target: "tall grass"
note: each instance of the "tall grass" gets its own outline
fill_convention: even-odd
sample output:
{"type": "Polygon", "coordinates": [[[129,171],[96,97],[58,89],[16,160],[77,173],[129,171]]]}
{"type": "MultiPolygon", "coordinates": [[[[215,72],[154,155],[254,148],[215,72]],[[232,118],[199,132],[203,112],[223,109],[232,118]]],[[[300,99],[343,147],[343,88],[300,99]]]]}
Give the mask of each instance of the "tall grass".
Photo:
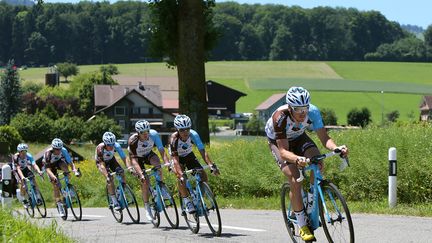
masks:
{"type": "Polygon", "coordinates": [[[41,227],[37,226],[29,221],[29,219],[12,213],[11,211],[0,208],[0,239],[4,242],[71,242],[75,242],[63,234],[59,229],[54,221],[47,227],[41,227]]]}

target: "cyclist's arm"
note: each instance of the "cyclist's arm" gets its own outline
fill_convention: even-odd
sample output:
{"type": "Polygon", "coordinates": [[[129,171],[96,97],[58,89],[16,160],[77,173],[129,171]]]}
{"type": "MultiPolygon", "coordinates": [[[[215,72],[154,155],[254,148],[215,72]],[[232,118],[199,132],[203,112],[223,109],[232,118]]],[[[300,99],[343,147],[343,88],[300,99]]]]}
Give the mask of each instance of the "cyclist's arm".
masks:
{"type": "Polygon", "coordinates": [[[279,151],[281,158],[289,163],[296,164],[296,162],[299,156],[298,156],[292,152],[291,152],[286,148],[289,148],[288,140],[286,138],[284,139],[276,139],[276,143],[279,150],[279,151]]]}
{"type": "Polygon", "coordinates": [[[116,142],[114,146],[115,146],[115,150],[116,150],[123,161],[125,165],[127,168],[131,166],[128,160],[127,160],[125,155],[120,145],[116,142]]]}
{"type": "Polygon", "coordinates": [[[40,175],[41,173],[41,171],[39,167],[35,162],[32,155],[29,153],[27,153],[27,158],[31,163],[32,166],[36,172],[40,175]]]}
{"type": "Polygon", "coordinates": [[[24,176],[21,169],[19,165],[17,167],[16,165],[16,170],[22,181],[24,178],[24,176]]]}
{"type": "Polygon", "coordinates": [[[109,177],[109,175],[107,171],[105,163],[102,161],[98,161],[98,168],[101,173],[107,178],[109,177]]]}
{"type": "Polygon", "coordinates": [[[330,150],[334,150],[337,146],[334,141],[330,138],[325,128],[321,128],[316,131],[317,135],[321,142],[323,146],[330,150]]]}
{"type": "Polygon", "coordinates": [[[203,159],[206,163],[207,164],[211,166],[213,163],[205,149],[203,149],[199,150],[199,151],[203,159]]]}
{"type": "Polygon", "coordinates": [[[165,163],[169,163],[168,156],[166,155],[165,150],[163,146],[162,142],[159,135],[158,134],[155,130],[150,130],[150,135],[152,138],[154,142],[154,143],[158,150],[164,162],[165,163]]]}
{"type": "Polygon", "coordinates": [[[179,157],[174,155],[172,156],[171,157],[173,161],[173,164],[175,172],[178,178],[181,178],[183,176],[183,172],[180,165],[179,161],[179,157]]]}
{"type": "Polygon", "coordinates": [[[62,150],[62,154],[65,159],[67,163],[67,164],[71,166],[72,171],[76,171],[75,165],[74,164],[69,154],[69,153],[66,148],[63,147],[62,150]]]}
{"type": "Polygon", "coordinates": [[[52,181],[56,181],[56,177],[52,171],[51,172],[51,168],[47,167],[46,166],[46,171],[51,180],[52,181]]]}

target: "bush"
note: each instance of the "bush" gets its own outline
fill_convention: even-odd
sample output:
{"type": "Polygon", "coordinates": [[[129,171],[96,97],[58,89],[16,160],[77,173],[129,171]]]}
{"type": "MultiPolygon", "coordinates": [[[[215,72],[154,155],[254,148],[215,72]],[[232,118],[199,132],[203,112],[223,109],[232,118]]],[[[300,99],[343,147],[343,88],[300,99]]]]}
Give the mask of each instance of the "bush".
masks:
{"type": "Polygon", "coordinates": [[[82,136],[82,139],[86,141],[91,141],[95,144],[99,144],[102,140],[102,135],[107,131],[113,132],[118,138],[121,134],[121,127],[113,120],[104,115],[100,115],[85,123],[85,130],[82,136]]]}
{"type": "Polygon", "coordinates": [[[400,113],[399,115],[399,111],[395,110],[391,112],[386,114],[386,117],[389,122],[396,122],[399,117],[400,113]]]}
{"type": "Polygon", "coordinates": [[[365,127],[372,121],[370,117],[371,117],[371,114],[368,108],[365,107],[361,109],[363,110],[356,109],[358,108],[354,108],[348,113],[347,118],[347,120],[349,125],[365,127]]]}
{"type": "Polygon", "coordinates": [[[335,113],[334,110],[333,110],[329,108],[324,108],[322,109],[321,110],[321,115],[325,126],[326,125],[337,125],[337,118],[335,113]]]}
{"type": "Polygon", "coordinates": [[[36,142],[49,142],[53,139],[54,125],[54,121],[44,114],[38,112],[33,115],[22,113],[17,114],[11,121],[10,125],[16,128],[21,135],[25,141],[36,142]]]}
{"type": "Polygon", "coordinates": [[[256,132],[263,131],[264,129],[265,124],[264,123],[261,119],[258,118],[257,114],[253,114],[249,121],[246,124],[246,131],[251,131],[256,132]]]}
{"type": "Polygon", "coordinates": [[[110,64],[107,66],[101,66],[99,70],[100,70],[101,73],[105,73],[104,72],[110,75],[115,75],[119,74],[119,72],[117,66],[113,65],[114,64],[110,64]]]}
{"type": "Polygon", "coordinates": [[[4,126],[0,126],[0,142],[4,142],[8,143],[9,147],[8,148],[8,152],[12,153],[12,152],[16,151],[16,148],[18,144],[22,141],[22,138],[18,131],[15,127],[6,125],[4,126]]]}
{"type": "Polygon", "coordinates": [[[84,132],[85,128],[85,124],[83,120],[81,118],[77,117],[64,116],[54,122],[54,125],[55,137],[61,138],[65,143],[70,144],[70,142],[74,139],[80,139],[82,136],[84,132]]]}

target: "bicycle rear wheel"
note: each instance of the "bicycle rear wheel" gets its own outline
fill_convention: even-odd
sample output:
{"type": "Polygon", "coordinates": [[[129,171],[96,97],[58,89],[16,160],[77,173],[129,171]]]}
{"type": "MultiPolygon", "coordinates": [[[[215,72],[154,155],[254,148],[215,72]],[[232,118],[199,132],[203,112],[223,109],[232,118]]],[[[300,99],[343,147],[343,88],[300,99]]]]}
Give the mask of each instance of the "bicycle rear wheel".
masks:
{"type": "Polygon", "coordinates": [[[25,199],[28,202],[26,206],[28,207],[25,207],[24,204],[23,205],[26,211],[29,216],[33,218],[34,216],[34,203],[32,197],[32,195],[31,197],[28,191],[25,198],[25,199]]]}
{"type": "Polygon", "coordinates": [[[287,182],[282,185],[281,190],[281,208],[284,221],[288,232],[291,239],[294,243],[300,242],[304,242],[301,237],[299,233],[299,227],[298,227],[296,218],[293,211],[291,207],[290,190],[290,184],[287,182]]]}
{"type": "Polygon", "coordinates": [[[124,199],[126,203],[126,209],[131,219],[134,223],[139,223],[140,219],[140,215],[137,201],[132,191],[128,185],[126,184],[125,183],[124,190],[124,199]]]}
{"type": "MultiPolygon", "coordinates": [[[[114,209],[113,201],[112,203],[111,197],[108,191],[108,188],[106,188],[107,201],[108,201],[109,208],[112,214],[116,220],[117,222],[121,223],[123,219],[123,214],[122,210],[117,211],[117,210],[114,209]]],[[[117,195],[117,192],[116,193],[117,195]]]]}
{"type": "Polygon", "coordinates": [[[72,184],[69,184],[68,187],[69,191],[68,195],[68,199],[70,203],[70,206],[72,213],[77,221],[80,221],[82,218],[82,209],[81,204],[78,193],[77,192],[75,188],[72,184]]]}
{"type": "Polygon", "coordinates": [[[36,194],[36,207],[38,211],[42,218],[45,218],[47,214],[46,210],[46,206],[45,201],[40,191],[37,191],[36,194]],[[39,202],[38,203],[38,198],[41,201],[39,202]]]}
{"type": "Polygon", "coordinates": [[[160,213],[158,208],[157,199],[154,195],[156,195],[153,193],[156,193],[156,188],[151,189],[153,190],[149,190],[149,201],[148,201],[151,212],[150,211],[152,219],[150,220],[151,222],[156,228],[159,227],[160,223],[160,213]]]}
{"type": "Polygon", "coordinates": [[[202,209],[207,222],[210,229],[215,236],[220,236],[221,234],[222,228],[222,224],[220,214],[216,200],[210,188],[206,182],[201,182],[200,187],[202,195],[201,202],[202,209]]]}
{"type": "Polygon", "coordinates": [[[179,217],[178,212],[175,201],[172,194],[168,188],[164,183],[160,183],[160,190],[162,194],[160,198],[162,198],[161,202],[162,202],[163,206],[163,210],[167,220],[169,224],[170,224],[172,228],[177,229],[179,225],[179,217]],[[169,197],[167,198],[163,198],[164,192],[169,197]]]}
{"type": "Polygon", "coordinates": [[[324,197],[325,208],[320,197],[319,203],[320,213],[320,217],[323,227],[326,236],[329,242],[354,242],[354,232],[353,225],[350,213],[346,202],[344,198],[340,192],[334,184],[328,181],[321,181],[321,187],[324,197]]]}
{"type": "MultiPolygon", "coordinates": [[[[185,205],[183,203],[183,199],[181,196],[181,194],[179,194],[180,201],[180,205],[182,210],[182,215],[183,215],[185,220],[188,227],[193,233],[197,234],[199,230],[200,226],[200,223],[197,209],[195,213],[187,213],[185,209],[185,205]]],[[[189,200],[191,200],[192,202],[192,200],[189,196],[189,200]]]]}

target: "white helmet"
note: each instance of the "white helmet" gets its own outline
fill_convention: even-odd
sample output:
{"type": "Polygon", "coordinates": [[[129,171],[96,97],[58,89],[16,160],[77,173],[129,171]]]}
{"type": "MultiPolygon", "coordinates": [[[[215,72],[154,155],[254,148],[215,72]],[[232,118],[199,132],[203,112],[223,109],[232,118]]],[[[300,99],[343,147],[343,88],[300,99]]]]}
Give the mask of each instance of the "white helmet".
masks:
{"type": "Polygon", "coordinates": [[[188,116],[184,115],[177,115],[174,120],[174,127],[175,125],[176,129],[180,129],[191,128],[191,120],[188,116]]]}
{"type": "Polygon", "coordinates": [[[150,129],[150,125],[148,121],[144,120],[138,120],[140,121],[136,122],[135,126],[135,130],[139,133],[142,132],[151,130],[150,129]]]}
{"type": "Polygon", "coordinates": [[[53,139],[51,144],[52,148],[57,149],[62,149],[63,147],[63,143],[61,139],[57,138],[53,139]]]}
{"type": "Polygon", "coordinates": [[[17,151],[20,152],[25,150],[26,151],[27,151],[29,147],[28,146],[27,144],[23,143],[19,144],[17,147],[17,151]]]}
{"type": "Polygon", "coordinates": [[[310,95],[308,91],[302,87],[294,87],[296,86],[292,87],[287,91],[286,98],[286,102],[289,106],[293,107],[304,106],[308,106],[310,101],[310,95]]]}
{"type": "Polygon", "coordinates": [[[106,145],[107,145],[111,146],[115,144],[116,140],[116,136],[111,132],[105,132],[102,139],[105,144],[106,145]]]}

